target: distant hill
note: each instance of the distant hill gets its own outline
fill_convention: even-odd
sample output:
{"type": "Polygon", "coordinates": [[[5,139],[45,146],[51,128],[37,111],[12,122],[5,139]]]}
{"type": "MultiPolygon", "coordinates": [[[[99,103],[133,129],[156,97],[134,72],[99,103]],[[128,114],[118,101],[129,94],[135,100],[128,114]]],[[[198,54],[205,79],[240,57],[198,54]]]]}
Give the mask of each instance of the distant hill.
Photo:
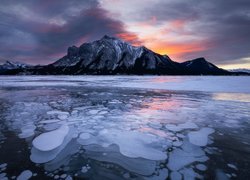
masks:
{"type": "Polygon", "coordinates": [[[241,68],[239,69],[232,69],[227,71],[229,71],[235,73],[245,73],[250,74],[250,69],[241,68]]]}
{"type": "Polygon", "coordinates": [[[0,74],[16,74],[47,75],[70,75],[93,74],[101,75],[114,74],[128,74],[141,75],[145,74],[166,75],[230,75],[235,74],[220,68],[202,58],[199,58],[181,63],[176,62],[172,60],[166,55],[160,55],[150,50],[143,46],[137,47],[131,45],[117,38],[111,37],[105,35],[102,39],[89,43],[85,43],[78,47],[75,46],[69,47],[66,55],[52,64],[41,66],[16,65],[10,68],[4,64],[5,65],[0,65],[0,74]]]}

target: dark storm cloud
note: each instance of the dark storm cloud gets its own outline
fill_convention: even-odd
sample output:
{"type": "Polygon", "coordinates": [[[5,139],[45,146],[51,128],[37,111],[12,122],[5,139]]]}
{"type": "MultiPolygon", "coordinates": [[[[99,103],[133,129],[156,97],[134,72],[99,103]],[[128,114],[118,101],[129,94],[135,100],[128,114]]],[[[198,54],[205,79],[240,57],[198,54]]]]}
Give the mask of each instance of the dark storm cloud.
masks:
{"type": "Polygon", "coordinates": [[[113,19],[109,17],[108,12],[99,7],[98,2],[93,0],[81,1],[70,1],[66,0],[54,1],[47,0],[33,1],[10,1],[3,1],[0,8],[0,44],[2,44],[0,52],[0,57],[2,60],[7,59],[12,59],[36,64],[39,63],[48,63],[64,55],[68,46],[75,45],[79,45],[84,42],[94,40],[99,38],[105,34],[112,35],[123,33],[129,33],[125,31],[124,26],[121,22],[113,19]]]}
{"type": "Polygon", "coordinates": [[[249,57],[250,55],[250,0],[211,0],[207,1],[195,0],[183,1],[177,0],[175,1],[161,1],[143,12],[143,18],[147,19],[153,16],[157,17],[158,23],[162,23],[173,20],[181,20],[189,24],[188,29],[189,33],[205,39],[201,42],[205,49],[203,51],[195,52],[190,52],[182,55],[186,58],[194,58],[198,56],[204,56],[216,63],[222,64],[233,63],[240,63],[240,58],[249,57]]]}

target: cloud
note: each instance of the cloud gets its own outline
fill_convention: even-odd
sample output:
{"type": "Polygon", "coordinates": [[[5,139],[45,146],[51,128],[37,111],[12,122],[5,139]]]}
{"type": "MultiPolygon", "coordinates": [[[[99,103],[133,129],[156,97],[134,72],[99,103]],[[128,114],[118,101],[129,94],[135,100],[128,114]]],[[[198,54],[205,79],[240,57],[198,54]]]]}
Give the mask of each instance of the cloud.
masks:
{"type": "Polygon", "coordinates": [[[52,1],[48,0],[39,0],[35,1],[31,0],[22,1],[16,0],[2,0],[0,8],[0,43],[5,45],[1,46],[0,55],[0,60],[9,59],[24,61],[29,62],[34,64],[39,63],[44,64],[56,60],[65,54],[67,47],[73,45],[79,45],[84,42],[91,41],[101,38],[105,34],[121,38],[135,45],[143,45],[162,54],[167,54],[175,60],[181,61],[198,57],[203,56],[214,63],[219,64],[235,64],[246,63],[245,58],[249,62],[250,53],[249,49],[250,45],[250,38],[249,34],[250,24],[250,1],[246,0],[212,0],[208,1],[192,0],[187,1],[179,0],[147,0],[143,1],[139,0],[128,1],[118,0],[87,0],[83,1],[73,0],[56,0],[52,1]]]}
{"type": "Polygon", "coordinates": [[[79,45],[84,42],[98,39],[105,35],[118,36],[134,43],[136,42],[136,35],[126,31],[123,22],[110,18],[108,12],[100,7],[98,2],[93,0],[83,1],[69,1],[65,0],[61,1],[51,1],[47,0],[39,1],[21,1],[23,2],[17,1],[4,1],[0,9],[0,43],[5,45],[0,52],[1,59],[11,59],[36,64],[38,63],[43,64],[49,63],[59,58],[65,54],[68,47],[72,45],[79,45]]]}
{"type": "Polygon", "coordinates": [[[145,0],[142,4],[141,0],[126,1],[118,0],[112,1],[112,3],[108,0],[103,0],[103,7],[111,12],[124,21],[130,31],[136,32],[141,41],[147,46],[163,54],[166,53],[170,53],[169,55],[175,59],[182,60],[195,58],[199,56],[203,56],[215,63],[223,64],[232,63],[240,63],[244,57],[250,57],[249,51],[250,43],[249,28],[250,30],[250,1],[246,0],[211,0],[207,1],[193,0],[184,1],[182,0],[145,0]]]}
{"type": "MultiPolygon", "coordinates": [[[[183,51],[180,55],[183,59],[191,59],[200,56],[204,56],[213,62],[222,64],[235,63],[245,57],[249,57],[250,53],[249,49],[250,45],[250,38],[249,34],[250,24],[250,14],[249,9],[250,5],[250,1],[244,0],[240,0],[236,1],[232,0],[220,0],[200,1],[196,0],[184,1],[177,0],[175,1],[159,1],[144,11],[144,18],[147,19],[153,16],[157,17],[157,23],[161,26],[168,24],[166,30],[170,35],[168,36],[177,37],[183,37],[183,41],[182,45],[195,44],[193,43],[200,44],[204,50],[196,50],[187,52],[183,51]],[[177,22],[172,24],[171,22],[177,22]]],[[[170,43],[166,38],[166,42],[170,43]]]]}

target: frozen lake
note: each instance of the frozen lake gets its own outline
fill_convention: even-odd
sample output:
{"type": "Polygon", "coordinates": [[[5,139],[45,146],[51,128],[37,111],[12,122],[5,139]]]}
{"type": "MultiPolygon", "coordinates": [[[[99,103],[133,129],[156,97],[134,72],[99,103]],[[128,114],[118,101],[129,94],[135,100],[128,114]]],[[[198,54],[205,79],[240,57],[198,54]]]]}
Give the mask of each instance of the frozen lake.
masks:
{"type": "Polygon", "coordinates": [[[116,179],[145,179],[162,180],[167,178],[176,180],[181,179],[248,179],[250,175],[250,77],[216,76],[100,76],[0,76],[0,179],[26,179],[30,178],[45,179],[116,179]]]}

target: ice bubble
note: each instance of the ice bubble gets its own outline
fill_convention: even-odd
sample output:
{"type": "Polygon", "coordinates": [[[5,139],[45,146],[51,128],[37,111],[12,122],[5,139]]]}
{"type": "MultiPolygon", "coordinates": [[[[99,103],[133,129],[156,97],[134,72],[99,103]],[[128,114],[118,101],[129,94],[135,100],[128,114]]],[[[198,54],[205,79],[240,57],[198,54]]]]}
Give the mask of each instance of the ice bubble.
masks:
{"type": "Polygon", "coordinates": [[[81,133],[80,136],[80,138],[84,140],[85,139],[89,139],[91,136],[91,134],[87,133],[81,133]]]}
{"type": "Polygon", "coordinates": [[[227,166],[233,169],[238,170],[238,168],[233,164],[227,164],[227,166]]]}
{"type": "Polygon", "coordinates": [[[200,175],[195,172],[194,171],[194,170],[190,168],[186,168],[182,170],[179,172],[183,174],[181,175],[183,175],[185,180],[188,179],[186,180],[191,180],[200,179],[200,175]]]}
{"type": "Polygon", "coordinates": [[[25,126],[21,128],[22,134],[21,132],[18,136],[21,138],[26,138],[30,137],[34,135],[34,132],[36,128],[36,126],[32,124],[28,125],[25,125],[25,126]]]}
{"type": "Polygon", "coordinates": [[[63,158],[58,158],[61,159],[57,162],[56,163],[57,165],[65,161],[61,160],[64,158],[64,160],[66,159],[65,157],[73,151],[75,151],[75,147],[74,149],[72,145],[70,149],[65,148],[72,139],[74,134],[74,129],[70,129],[69,133],[68,134],[63,141],[63,143],[58,147],[57,148],[50,151],[41,151],[37,149],[34,146],[31,150],[31,154],[30,158],[32,162],[39,163],[43,163],[51,161],[50,164],[51,163],[54,162],[55,158],[57,159],[56,157],[62,154],[63,156],[63,158]],[[67,152],[63,153],[61,153],[65,150],[63,149],[67,149],[65,151],[67,152]],[[54,160],[52,161],[50,160],[54,160]]]}
{"type": "Polygon", "coordinates": [[[84,147],[86,156],[92,159],[103,162],[107,162],[118,165],[129,171],[134,172],[138,174],[148,176],[152,175],[155,170],[156,166],[156,161],[153,161],[142,158],[130,158],[123,155],[119,152],[119,148],[117,145],[113,144],[106,148],[103,147],[99,145],[93,144],[94,145],[89,145],[84,147]],[[104,157],[103,153],[107,154],[104,157]]]}
{"type": "Polygon", "coordinates": [[[176,149],[169,155],[169,159],[168,166],[170,170],[176,171],[180,169],[181,169],[187,165],[188,165],[194,162],[198,161],[202,162],[207,160],[207,158],[205,157],[197,157],[190,154],[180,149],[176,149]]]}
{"type": "Polygon", "coordinates": [[[197,163],[196,168],[201,171],[206,171],[207,169],[208,168],[204,165],[202,164],[198,164],[197,163]]]}
{"type": "Polygon", "coordinates": [[[58,117],[60,120],[64,120],[68,118],[68,115],[64,114],[60,114],[59,116],[58,114],[58,117]]]}
{"type": "Polygon", "coordinates": [[[7,163],[4,163],[0,165],[0,168],[5,168],[7,165],[7,163]]]}
{"type": "Polygon", "coordinates": [[[168,169],[160,169],[159,171],[159,175],[157,175],[147,178],[144,179],[148,180],[160,180],[167,179],[168,175],[168,169]]]}
{"type": "Polygon", "coordinates": [[[198,146],[206,146],[208,143],[208,135],[212,134],[213,132],[214,134],[214,129],[210,128],[203,128],[198,131],[192,132],[190,132],[188,133],[188,137],[190,142],[191,143],[198,146]]]}
{"type": "Polygon", "coordinates": [[[35,148],[41,151],[50,151],[57,148],[58,147],[63,143],[65,137],[68,133],[69,131],[69,127],[66,125],[62,125],[61,127],[56,130],[49,132],[44,133],[35,138],[32,143],[35,148]]]}
{"type": "Polygon", "coordinates": [[[173,143],[173,147],[174,146],[178,147],[182,145],[184,143],[181,141],[174,141],[173,143]]]}
{"type": "Polygon", "coordinates": [[[182,175],[178,172],[177,171],[173,171],[172,173],[171,171],[170,178],[170,179],[175,180],[181,180],[182,179],[182,175]]]}
{"type": "Polygon", "coordinates": [[[32,172],[30,170],[26,170],[22,172],[17,178],[17,180],[27,180],[31,178],[32,176],[32,172]]]}
{"type": "Polygon", "coordinates": [[[67,180],[72,180],[74,179],[70,176],[68,176],[64,179],[67,180]]]}
{"type": "Polygon", "coordinates": [[[130,178],[130,174],[128,173],[124,173],[123,176],[125,179],[129,179],[130,178]]]}
{"type": "Polygon", "coordinates": [[[67,176],[67,174],[63,174],[59,177],[65,179],[67,176]]]}
{"type": "Polygon", "coordinates": [[[173,151],[169,153],[169,158],[168,163],[167,165],[169,169],[173,171],[177,171],[195,162],[204,162],[208,160],[208,158],[205,154],[201,147],[197,146],[194,145],[190,143],[185,139],[182,146],[181,147],[182,149],[177,148],[173,150],[173,151]]]}
{"type": "Polygon", "coordinates": [[[88,113],[93,115],[98,114],[99,110],[92,110],[88,111],[88,113]]]}
{"type": "Polygon", "coordinates": [[[199,127],[194,123],[192,122],[185,122],[185,123],[177,125],[173,124],[169,124],[165,125],[166,129],[170,130],[171,131],[177,132],[187,129],[195,129],[199,127]]]}
{"type": "Polygon", "coordinates": [[[229,180],[229,178],[227,176],[222,170],[218,169],[216,171],[216,179],[221,180],[229,180]]]}
{"type": "Polygon", "coordinates": [[[5,178],[7,174],[5,173],[0,173],[0,179],[5,178]]]}
{"type": "Polygon", "coordinates": [[[61,121],[59,120],[54,119],[50,120],[45,120],[38,122],[44,124],[56,123],[61,121]]]}
{"type": "Polygon", "coordinates": [[[81,170],[82,173],[87,173],[88,171],[88,170],[87,166],[83,166],[81,170]]]}
{"type": "Polygon", "coordinates": [[[53,111],[48,111],[47,114],[50,115],[69,115],[69,113],[67,112],[65,112],[57,110],[51,110],[53,111]]]}
{"type": "Polygon", "coordinates": [[[94,136],[91,138],[87,140],[79,138],[79,143],[83,145],[98,144],[104,147],[107,147],[112,144],[116,144],[119,146],[121,154],[128,157],[134,158],[138,158],[140,157],[151,160],[163,160],[167,159],[167,155],[162,151],[157,149],[150,145],[153,143],[157,143],[159,140],[155,135],[132,131],[127,131],[109,130],[105,129],[101,131],[100,131],[98,136],[94,136]]]}

